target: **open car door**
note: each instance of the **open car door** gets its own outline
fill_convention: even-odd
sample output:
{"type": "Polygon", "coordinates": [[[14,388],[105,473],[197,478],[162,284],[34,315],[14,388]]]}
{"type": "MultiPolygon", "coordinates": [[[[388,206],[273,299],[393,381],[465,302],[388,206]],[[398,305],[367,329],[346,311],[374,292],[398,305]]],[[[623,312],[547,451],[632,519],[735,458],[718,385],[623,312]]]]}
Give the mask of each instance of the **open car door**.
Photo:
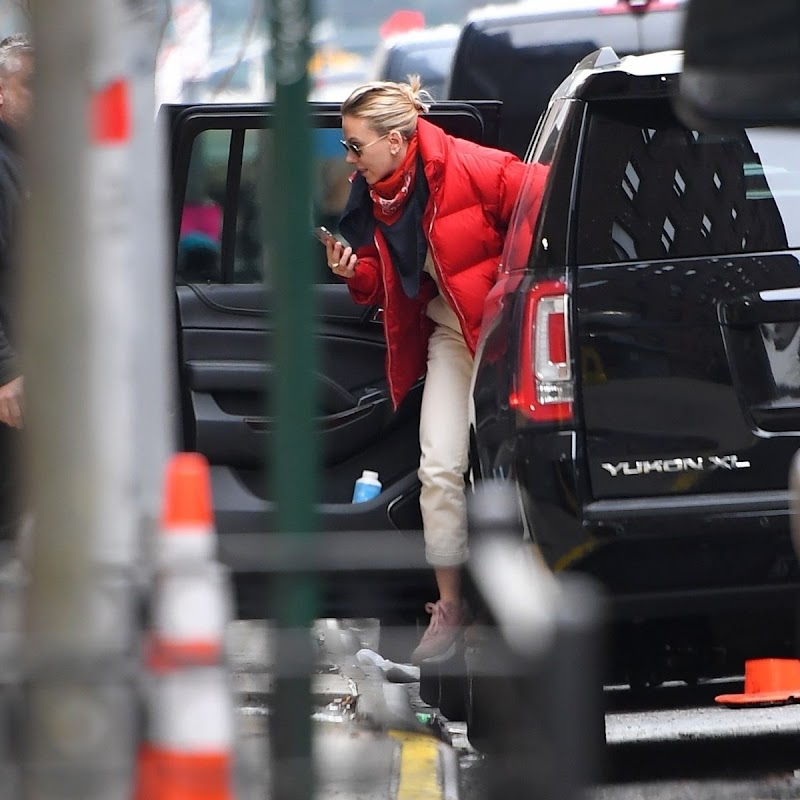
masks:
{"type": "MultiPolygon", "coordinates": [[[[223,548],[225,533],[252,533],[273,529],[269,493],[271,464],[266,462],[275,425],[268,412],[272,388],[280,379],[273,362],[274,333],[271,310],[280,302],[271,285],[271,254],[263,236],[263,217],[282,196],[269,175],[274,111],[272,105],[222,106],[165,106],[160,113],[170,136],[171,181],[177,311],[182,448],[201,452],[211,463],[213,500],[223,548]]],[[[321,530],[420,530],[418,469],[418,420],[422,381],[393,414],[385,374],[385,346],[380,308],[354,304],[347,288],[327,267],[323,246],[314,248],[318,263],[316,335],[319,355],[317,428],[322,460],[318,517],[321,530]],[[384,491],[370,502],[351,504],[353,484],[364,468],[379,471],[384,491]]],[[[342,135],[338,104],[312,104],[314,197],[311,225],[324,225],[334,232],[349,191],[349,168],[339,141],[342,135]]],[[[426,118],[457,136],[492,145],[498,141],[500,103],[435,103],[426,118]]]]}

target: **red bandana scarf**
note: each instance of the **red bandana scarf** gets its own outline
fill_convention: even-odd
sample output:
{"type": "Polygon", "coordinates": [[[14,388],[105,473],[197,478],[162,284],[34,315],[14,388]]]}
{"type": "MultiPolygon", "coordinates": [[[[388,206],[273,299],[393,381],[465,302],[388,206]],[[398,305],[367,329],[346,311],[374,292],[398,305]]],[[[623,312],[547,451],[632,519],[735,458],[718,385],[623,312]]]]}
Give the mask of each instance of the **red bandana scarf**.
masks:
{"type": "Polygon", "coordinates": [[[391,226],[398,219],[412,191],[416,175],[418,142],[416,131],[408,141],[408,149],[402,163],[388,176],[373,184],[370,190],[370,196],[373,202],[373,209],[376,220],[391,226]]]}

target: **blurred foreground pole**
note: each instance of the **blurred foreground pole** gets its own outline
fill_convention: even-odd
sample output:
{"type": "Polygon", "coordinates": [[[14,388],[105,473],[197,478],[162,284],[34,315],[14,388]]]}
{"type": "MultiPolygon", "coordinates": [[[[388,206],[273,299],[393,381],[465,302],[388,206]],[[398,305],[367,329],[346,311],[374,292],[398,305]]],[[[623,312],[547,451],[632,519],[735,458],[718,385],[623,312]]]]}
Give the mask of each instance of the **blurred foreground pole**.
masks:
{"type": "MultiPolygon", "coordinates": [[[[274,404],[266,414],[277,419],[276,435],[268,457],[272,493],[277,503],[278,536],[285,537],[298,554],[313,554],[318,461],[314,430],[317,407],[314,377],[316,370],[314,301],[311,250],[311,160],[307,66],[310,58],[311,0],[270,0],[266,17],[272,19],[272,53],[276,104],[272,159],[273,181],[262,181],[270,195],[261,202],[271,217],[264,221],[274,246],[269,276],[274,304],[277,375],[274,404]]],[[[279,630],[275,666],[277,673],[274,711],[271,719],[272,799],[277,800],[304,800],[313,794],[313,771],[311,763],[311,674],[314,666],[310,626],[316,614],[316,578],[308,572],[279,575],[275,583],[272,610],[279,630]]]]}
{"type": "Polygon", "coordinates": [[[602,773],[605,754],[605,723],[603,702],[605,601],[596,584],[576,575],[552,576],[530,542],[523,542],[516,494],[512,484],[485,482],[477,488],[470,505],[470,528],[476,543],[471,548],[470,569],[500,636],[487,638],[488,645],[466,653],[472,700],[470,734],[494,758],[487,788],[488,799],[525,798],[529,800],[580,800],[602,773]]]}
{"type": "MultiPolygon", "coordinates": [[[[136,604],[138,599],[142,484],[142,411],[155,413],[165,394],[158,373],[166,354],[152,352],[162,334],[164,299],[161,295],[159,224],[146,208],[159,164],[137,133],[152,125],[153,109],[142,109],[142,86],[159,32],[154,30],[146,52],[135,52],[150,9],[138,0],[86,0],[77,4],[39,0],[31,4],[36,52],[35,113],[28,154],[31,192],[26,224],[23,277],[23,361],[26,380],[28,485],[35,522],[25,553],[30,573],[22,667],[21,797],[41,799],[128,800],[138,721],[136,604]],[[152,366],[144,368],[138,350],[153,358],[152,366]],[[157,333],[142,334],[144,318],[157,333]]],[[[166,445],[162,439],[145,445],[154,470],[166,445]]],[[[163,437],[164,419],[156,416],[145,435],[163,437]]]]}
{"type": "Polygon", "coordinates": [[[125,28],[130,51],[130,76],[132,116],[134,121],[129,158],[136,178],[131,183],[130,204],[135,212],[131,229],[133,240],[131,267],[133,290],[129,303],[134,309],[134,371],[136,383],[131,392],[135,397],[135,482],[139,498],[138,519],[141,543],[147,547],[139,552],[148,563],[161,509],[165,465],[176,446],[177,421],[175,374],[178,362],[175,350],[174,277],[167,251],[167,222],[170,212],[167,195],[168,171],[166,150],[167,133],[155,124],[155,71],[163,32],[171,15],[171,0],[129,0],[126,5],[129,21],[125,28]]]}

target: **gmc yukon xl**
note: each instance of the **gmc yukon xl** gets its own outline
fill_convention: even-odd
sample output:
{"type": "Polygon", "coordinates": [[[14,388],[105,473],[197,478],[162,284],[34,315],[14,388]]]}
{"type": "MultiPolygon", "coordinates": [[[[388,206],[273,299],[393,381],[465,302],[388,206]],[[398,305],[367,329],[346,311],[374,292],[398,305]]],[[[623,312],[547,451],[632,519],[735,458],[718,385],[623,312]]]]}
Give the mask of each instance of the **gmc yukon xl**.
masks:
{"type": "MultiPolygon", "coordinates": [[[[512,480],[519,492],[522,525],[553,570],[582,570],[600,580],[613,600],[618,676],[634,684],[655,685],[670,676],[690,680],[740,666],[744,657],[792,652],[799,569],[789,540],[788,470],[800,440],[800,133],[767,128],[709,133],[686,128],[675,116],[671,101],[681,71],[679,51],[623,58],[605,47],[586,57],[555,91],[527,149],[527,161],[549,169],[540,215],[532,220],[527,191],[519,197],[497,280],[487,302],[473,389],[472,478],[512,480]]],[[[208,456],[223,557],[237,570],[240,614],[262,616],[265,606],[258,557],[226,545],[226,534],[273,529],[266,451],[273,424],[266,411],[273,383],[271,310],[279,301],[270,286],[270,254],[255,198],[280,203],[279,193],[266,191],[274,110],[269,106],[172,106],[161,110],[170,136],[182,446],[208,456]]],[[[326,267],[322,247],[318,248],[319,437],[323,464],[319,518],[323,532],[390,530],[401,536],[420,537],[417,430],[421,383],[393,414],[386,387],[381,309],[360,307],[326,267]],[[384,491],[369,503],[350,504],[353,483],[365,468],[379,471],[384,491]]],[[[315,189],[312,221],[334,230],[348,190],[337,105],[312,104],[315,189]]],[[[500,132],[499,102],[445,102],[434,104],[429,118],[457,135],[496,145],[500,132]]],[[[414,581],[388,571],[382,587],[393,612],[413,618],[431,594],[428,572],[414,581]]],[[[358,616],[379,612],[363,602],[358,616]]],[[[326,613],[348,615],[333,603],[326,613]]]]}
{"type": "Polygon", "coordinates": [[[555,92],[533,138],[526,161],[548,166],[548,181],[538,221],[528,218],[530,200],[523,187],[510,228],[497,282],[487,302],[474,379],[473,465],[477,477],[513,480],[518,488],[524,526],[553,570],[580,570],[600,580],[611,596],[622,643],[614,649],[630,682],[652,684],[671,677],[693,680],[726,668],[718,657],[730,656],[728,668],[741,669],[743,658],[794,653],[793,620],[798,588],[798,564],[789,537],[788,472],[800,438],[800,131],[762,128],[710,132],[686,128],[672,110],[683,55],[677,51],[622,58],[606,47],[585,58],[555,92]]]}

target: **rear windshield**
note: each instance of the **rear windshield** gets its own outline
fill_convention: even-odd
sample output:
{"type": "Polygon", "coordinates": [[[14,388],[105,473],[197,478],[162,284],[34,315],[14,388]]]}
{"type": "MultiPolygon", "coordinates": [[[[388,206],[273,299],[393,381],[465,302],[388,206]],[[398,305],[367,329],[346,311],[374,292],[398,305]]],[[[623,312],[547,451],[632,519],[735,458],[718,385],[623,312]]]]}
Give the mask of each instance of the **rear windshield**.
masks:
{"type": "Polygon", "coordinates": [[[800,131],[771,128],[748,129],[719,135],[686,129],[675,117],[667,100],[600,104],[590,108],[587,137],[582,166],[578,203],[577,252],[578,264],[590,264],[774,251],[800,247],[800,131]]]}

